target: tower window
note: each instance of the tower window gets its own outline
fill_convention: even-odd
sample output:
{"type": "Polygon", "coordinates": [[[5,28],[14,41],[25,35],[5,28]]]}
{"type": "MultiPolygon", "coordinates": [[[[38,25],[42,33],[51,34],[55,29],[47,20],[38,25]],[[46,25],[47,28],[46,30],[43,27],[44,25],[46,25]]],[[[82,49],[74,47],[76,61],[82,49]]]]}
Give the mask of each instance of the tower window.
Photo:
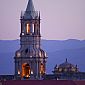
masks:
{"type": "Polygon", "coordinates": [[[40,73],[42,76],[45,72],[45,68],[43,64],[41,62],[40,69],[40,73]]]}
{"type": "Polygon", "coordinates": [[[26,49],[25,52],[26,54],[28,51],[28,49],[26,49]]]}
{"type": "Polygon", "coordinates": [[[34,24],[32,24],[33,32],[34,34],[34,24]]]}
{"type": "Polygon", "coordinates": [[[22,65],[22,77],[25,78],[29,78],[31,73],[31,70],[29,64],[25,63],[23,64],[22,65]]]}
{"type": "Polygon", "coordinates": [[[42,56],[42,54],[40,50],[39,55],[41,58],[42,56]]]}
{"type": "Polygon", "coordinates": [[[26,30],[27,34],[30,33],[30,25],[31,24],[27,23],[26,30]]]}

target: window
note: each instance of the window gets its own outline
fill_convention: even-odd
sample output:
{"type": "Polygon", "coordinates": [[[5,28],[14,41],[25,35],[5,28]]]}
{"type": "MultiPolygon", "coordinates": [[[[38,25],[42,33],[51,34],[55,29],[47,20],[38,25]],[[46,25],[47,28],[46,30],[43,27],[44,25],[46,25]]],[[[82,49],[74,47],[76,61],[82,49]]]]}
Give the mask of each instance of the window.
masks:
{"type": "Polygon", "coordinates": [[[33,34],[34,32],[34,24],[32,24],[33,34]]]}
{"type": "Polygon", "coordinates": [[[44,75],[43,74],[45,73],[45,68],[43,64],[41,62],[40,69],[40,74],[44,75]]]}
{"type": "Polygon", "coordinates": [[[27,34],[30,33],[30,24],[28,23],[26,27],[26,30],[27,34]]]}
{"type": "Polygon", "coordinates": [[[42,54],[40,50],[39,55],[41,58],[42,56],[42,54]]]}
{"type": "Polygon", "coordinates": [[[62,72],[62,68],[59,68],[59,72],[62,72]]]}
{"type": "Polygon", "coordinates": [[[22,77],[24,77],[29,78],[31,73],[31,70],[29,64],[25,63],[22,65],[22,77]]]}
{"type": "Polygon", "coordinates": [[[72,68],[71,71],[75,72],[77,70],[74,68],[72,68]]]}
{"type": "Polygon", "coordinates": [[[67,72],[67,69],[65,67],[64,71],[67,72]]]}

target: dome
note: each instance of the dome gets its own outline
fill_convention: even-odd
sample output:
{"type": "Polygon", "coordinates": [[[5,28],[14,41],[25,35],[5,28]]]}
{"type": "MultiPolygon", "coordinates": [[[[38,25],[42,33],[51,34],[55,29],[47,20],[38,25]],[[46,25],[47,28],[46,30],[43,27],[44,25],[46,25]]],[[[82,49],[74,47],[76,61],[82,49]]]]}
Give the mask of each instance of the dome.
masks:
{"type": "Polygon", "coordinates": [[[75,67],[75,66],[67,61],[67,58],[66,61],[58,66],[60,67],[58,68],[68,68],[75,67]]]}
{"type": "Polygon", "coordinates": [[[74,65],[68,62],[66,58],[66,61],[58,66],[56,65],[54,68],[54,72],[53,70],[54,73],[59,72],[78,72],[78,70],[77,65],[74,65]]]}

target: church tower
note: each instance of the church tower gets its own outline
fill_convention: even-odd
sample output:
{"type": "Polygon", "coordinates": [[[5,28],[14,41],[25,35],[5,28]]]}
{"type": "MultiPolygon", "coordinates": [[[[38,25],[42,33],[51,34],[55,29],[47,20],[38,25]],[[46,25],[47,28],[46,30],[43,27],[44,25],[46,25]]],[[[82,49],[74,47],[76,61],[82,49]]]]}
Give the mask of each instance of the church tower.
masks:
{"type": "Polygon", "coordinates": [[[46,58],[47,60],[46,54],[41,48],[40,43],[41,39],[40,30],[40,12],[35,11],[32,0],[29,0],[27,6],[26,11],[23,13],[21,13],[21,20],[20,18],[21,23],[21,27],[20,40],[20,49],[17,51],[16,51],[14,59],[15,59],[15,78],[18,79],[41,79],[44,74],[45,76],[46,70],[46,58]]]}

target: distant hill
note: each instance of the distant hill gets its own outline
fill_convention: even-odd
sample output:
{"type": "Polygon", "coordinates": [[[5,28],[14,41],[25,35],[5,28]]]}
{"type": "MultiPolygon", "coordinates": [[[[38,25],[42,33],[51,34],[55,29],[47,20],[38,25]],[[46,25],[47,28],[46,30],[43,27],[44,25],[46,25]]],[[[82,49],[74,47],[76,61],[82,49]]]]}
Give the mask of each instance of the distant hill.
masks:
{"type": "MultiPolygon", "coordinates": [[[[46,51],[48,56],[47,63],[47,72],[50,73],[51,73],[51,72],[56,64],[58,64],[59,66],[59,64],[64,62],[67,57],[69,59],[67,60],[71,63],[72,63],[76,65],[77,64],[80,69],[80,71],[85,71],[85,67],[84,69],[85,63],[84,64],[85,60],[85,40],[78,40],[74,39],[70,39],[68,40],[42,40],[41,43],[43,50],[45,50],[46,51]]],[[[0,72],[0,74],[14,74],[14,61],[13,57],[15,56],[15,51],[19,49],[20,45],[18,44],[20,44],[19,40],[0,40],[0,69],[1,67],[0,72]]]]}

